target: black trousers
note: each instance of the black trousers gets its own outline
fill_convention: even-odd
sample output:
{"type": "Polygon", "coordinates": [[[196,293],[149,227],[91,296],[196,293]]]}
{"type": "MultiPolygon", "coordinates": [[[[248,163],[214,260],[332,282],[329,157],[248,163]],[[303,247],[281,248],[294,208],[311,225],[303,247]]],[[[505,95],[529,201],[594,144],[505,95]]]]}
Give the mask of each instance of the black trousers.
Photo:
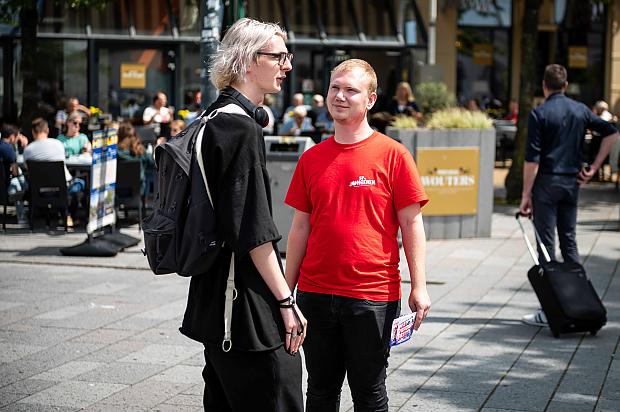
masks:
{"type": "Polygon", "coordinates": [[[308,385],[306,407],[306,412],[339,412],[341,390],[346,372],[356,412],[364,411],[373,412],[388,411],[388,397],[385,383],[391,326],[393,319],[400,313],[400,301],[382,302],[356,299],[333,295],[297,291],[297,299],[299,307],[308,321],[308,334],[303,345],[308,375],[308,385]]]}
{"type": "Polygon", "coordinates": [[[203,373],[205,388],[203,401],[205,412],[233,411],[303,412],[301,356],[290,356],[282,346],[272,351],[254,352],[232,350],[227,353],[217,346],[205,345],[205,357],[206,363],[203,373]]]}
{"type": "MultiPolygon", "coordinates": [[[[552,260],[555,260],[555,231],[557,230],[562,257],[565,262],[580,262],[576,240],[576,232],[577,210],[579,187],[575,176],[538,174],[536,178],[532,192],[532,202],[534,218],[534,223],[542,242],[545,246],[552,260]]],[[[539,247],[539,255],[543,261],[545,260],[539,247]]]]}

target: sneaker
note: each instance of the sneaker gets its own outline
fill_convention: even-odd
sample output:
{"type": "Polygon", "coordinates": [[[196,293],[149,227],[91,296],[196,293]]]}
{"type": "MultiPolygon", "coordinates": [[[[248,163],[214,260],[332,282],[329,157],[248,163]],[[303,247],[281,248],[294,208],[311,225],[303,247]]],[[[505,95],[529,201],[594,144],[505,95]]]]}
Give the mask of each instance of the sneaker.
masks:
{"type": "Polygon", "coordinates": [[[541,308],[538,311],[532,314],[525,315],[521,318],[523,323],[528,325],[542,327],[548,327],[548,322],[545,314],[541,308]]]}

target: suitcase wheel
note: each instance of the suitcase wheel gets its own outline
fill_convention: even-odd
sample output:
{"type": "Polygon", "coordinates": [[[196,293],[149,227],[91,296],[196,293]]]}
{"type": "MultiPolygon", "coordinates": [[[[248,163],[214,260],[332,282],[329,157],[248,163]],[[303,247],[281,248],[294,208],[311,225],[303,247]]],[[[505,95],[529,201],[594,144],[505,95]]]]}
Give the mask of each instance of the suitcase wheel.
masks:
{"type": "Polygon", "coordinates": [[[560,335],[559,332],[555,331],[552,330],[552,334],[554,338],[559,338],[560,335]]]}
{"type": "Polygon", "coordinates": [[[596,336],[596,335],[598,331],[599,330],[591,330],[589,331],[592,336],[596,336]]]}

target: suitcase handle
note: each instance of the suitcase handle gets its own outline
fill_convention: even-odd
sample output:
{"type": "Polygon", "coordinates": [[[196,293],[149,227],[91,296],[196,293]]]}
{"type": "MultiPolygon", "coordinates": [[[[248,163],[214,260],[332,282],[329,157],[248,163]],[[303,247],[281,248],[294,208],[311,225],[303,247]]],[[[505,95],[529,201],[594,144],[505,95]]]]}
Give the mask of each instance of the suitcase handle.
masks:
{"type": "Polygon", "coordinates": [[[515,217],[520,228],[522,234],[527,246],[529,252],[535,264],[538,265],[540,264],[539,260],[531,243],[525,232],[523,225],[519,217],[528,217],[532,224],[537,244],[541,249],[546,260],[546,262],[550,262],[551,260],[547,250],[543,243],[541,241],[538,233],[533,223],[532,218],[532,214],[523,214],[520,212],[516,212],[515,217]]]}

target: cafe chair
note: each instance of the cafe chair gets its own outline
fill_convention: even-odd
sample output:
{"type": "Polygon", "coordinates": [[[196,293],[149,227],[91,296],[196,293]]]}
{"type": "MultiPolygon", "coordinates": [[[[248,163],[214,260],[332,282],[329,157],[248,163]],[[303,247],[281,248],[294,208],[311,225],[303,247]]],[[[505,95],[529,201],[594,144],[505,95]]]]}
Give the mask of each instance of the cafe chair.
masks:
{"type": "Polygon", "coordinates": [[[142,212],[143,206],[141,188],[141,160],[117,160],[116,182],[115,201],[115,207],[118,217],[118,212],[123,210],[126,216],[128,210],[138,210],[138,223],[139,231],[141,231],[142,212]]]}
{"type": "Polygon", "coordinates": [[[154,129],[150,124],[146,126],[136,126],[135,129],[136,133],[140,138],[141,142],[146,146],[150,143],[153,147],[156,145],[157,139],[158,137],[154,129]]]}
{"type": "Polygon", "coordinates": [[[30,230],[34,231],[34,218],[37,211],[42,209],[46,209],[46,224],[50,229],[51,213],[54,209],[62,214],[65,224],[65,232],[68,231],[67,216],[68,216],[69,200],[65,170],[65,166],[63,161],[28,161],[27,163],[30,198],[30,211],[29,216],[30,226],[30,230]]]}

